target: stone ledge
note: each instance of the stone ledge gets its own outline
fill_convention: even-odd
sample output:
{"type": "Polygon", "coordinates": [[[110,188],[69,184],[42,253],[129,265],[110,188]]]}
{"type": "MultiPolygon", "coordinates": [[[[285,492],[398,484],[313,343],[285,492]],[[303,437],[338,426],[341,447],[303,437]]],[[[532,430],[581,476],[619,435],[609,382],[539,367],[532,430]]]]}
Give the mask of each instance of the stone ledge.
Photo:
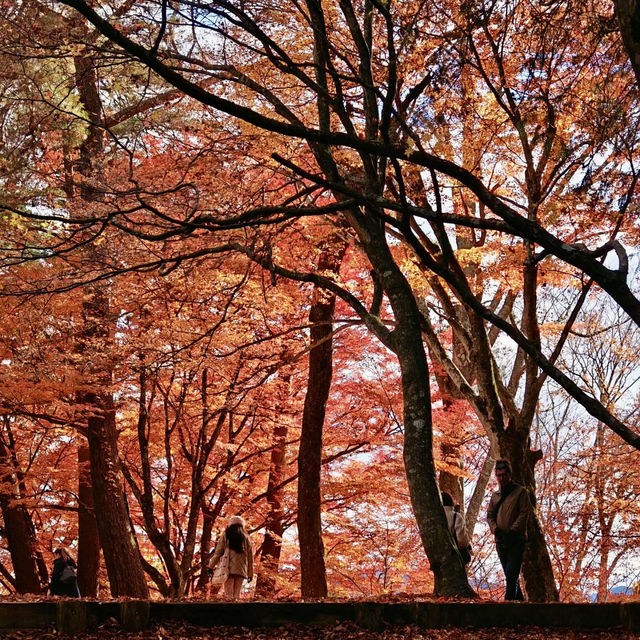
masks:
{"type": "Polygon", "coordinates": [[[44,628],[55,623],[56,619],[57,611],[55,602],[14,602],[10,603],[0,603],[0,629],[44,628]]]}
{"type": "Polygon", "coordinates": [[[215,603],[150,602],[150,620],[155,621],[169,620],[182,621],[203,627],[220,626],[245,626],[249,627],[268,626],[275,626],[291,623],[317,625],[332,624],[347,620],[354,620],[353,603],[312,603],[298,602],[276,603],[261,602],[215,603]]]}
{"type": "Polygon", "coordinates": [[[74,633],[93,628],[110,618],[118,619],[124,630],[136,631],[164,621],[181,621],[205,628],[223,626],[259,627],[285,625],[290,623],[320,626],[349,621],[369,629],[380,629],[387,625],[395,626],[416,625],[423,628],[466,627],[476,628],[530,626],[579,629],[605,629],[622,628],[633,633],[640,633],[640,602],[593,604],[552,603],[548,604],[529,603],[417,602],[391,603],[369,602],[243,602],[235,603],[213,602],[84,601],[66,600],[26,603],[0,603],[0,629],[46,628],[56,625],[61,632],[74,633]]]}

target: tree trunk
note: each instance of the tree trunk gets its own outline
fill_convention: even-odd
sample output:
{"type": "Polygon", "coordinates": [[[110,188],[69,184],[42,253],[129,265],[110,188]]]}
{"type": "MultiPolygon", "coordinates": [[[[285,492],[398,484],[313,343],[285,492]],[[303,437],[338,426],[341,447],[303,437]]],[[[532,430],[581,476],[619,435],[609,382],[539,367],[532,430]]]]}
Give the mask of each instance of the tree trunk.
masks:
{"type": "Polygon", "coordinates": [[[110,395],[100,398],[92,393],[90,399],[95,407],[101,406],[101,415],[88,417],[88,435],[95,508],[99,533],[110,584],[112,597],[148,598],[148,590],[135,536],[128,512],[123,489],[123,480],[118,461],[117,448],[117,433],[115,419],[115,411],[110,395]]]}
{"type": "MultiPolygon", "coordinates": [[[[460,505],[464,510],[464,492],[462,474],[463,463],[460,451],[464,431],[460,428],[455,435],[450,429],[444,434],[440,444],[441,460],[448,467],[441,470],[439,474],[439,484],[441,492],[446,492],[452,497],[454,505],[460,505]],[[461,473],[453,473],[448,469],[458,467],[461,473]]],[[[440,392],[443,412],[445,416],[457,398],[462,397],[450,377],[441,365],[435,361],[435,357],[431,357],[433,372],[440,392]]]]}
{"type": "Polygon", "coordinates": [[[196,586],[196,591],[203,593],[206,591],[208,584],[208,560],[211,549],[212,536],[214,520],[211,516],[203,511],[203,520],[202,531],[200,539],[200,551],[199,555],[200,573],[196,586]]]}
{"type": "Polygon", "coordinates": [[[501,456],[511,463],[514,481],[524,486],[528,491],[532,506],[532,515],[529,519],[527,531],[527,542],[522,569],[525,589],[528,601],[539,602],[559,601],[559,596],[554,577],[551,561],[541,525],[537,513],[535,493],[536,486],[535,477],[535,465],[541,456],[541,452],[530,450],[529,429],[520,429],[511,423],[499,436],[501,456]]]}
{"type": "Polygon", "coordinates": [[[608,600],[609,591],[608,587],[609,575],[609,545],[607,540],[603,540],[600,542],[598,570],[597,602],[602,603],[608,600]]]}
{"type": "MultiPolygon", "coordinates": [[[[309,356],[309,369],[306,398],[304,404],[298,462],[298,510],[297,521],[300,550],[301,572],[301,591],[303,598],[319,598],[328,596],[321,517],[321,481],[322,436],[327,402],[330,390],[333,368],[333,342],[332,338],[335,295],[315,287],[309,316],[311,349],[309,356]]],[[[346,242],[335,233],[326,244],[318,260],[318,272],[338,272],[346,250],[346,242]]]]}
{"type": "Polygon", "coordinates": [[[410,286],[394,260],[386,243],[383,226],[370,219],[360,218],[357,223],[366,225],[365,229],[358,230],[360,238],[393,310],[396,325],[388,338],[400,364],[403,397],[404,439],[403,455],[411,502],[423,545],[434,575],[434,591],[437,596],[459,596],[470,597],[475,595],[469,584],[460,556],[449,531],[438,488],[432,446],[432,422],[429,371],[422,336],[419,309],[410,286]]]}
{"type": "MultiPolygon", "coordinates": [[[[442,492],[447,492],[452,498],[454,505],[459,505],[464,512],[464,505],[465,507],[464,496],[463,479],[461,475],[457,475],[445,470],[441,470],[439,476],[439,485],[442,492]]],[[[462,470],[462,459],[460,453],[460,446],[455,444],[449,444],[441,443],[441,450],[442,459],[449,465],[453,465],[457,466],[462,470]]]]}
{"type": "Polygon", "coordinates": [[[298,508],[297,521],[300,551],[301,575],[301,593],[303,598],[317,598],[326,597],[328,592],[322,535],[321,508],[321,470],[322,436],[326,407],[332,376],[332,341],[327,336],[331,333],[333,316],[334,295],[323,299],[324,293],[317,288],[314,292],[314,302],[310,310],[311,340],[312,347],[309,357],[309,370],[307,392],[304,405],[298,460],[298,484],[297,488],[298,508]]]}
{"type": "Polygon", "coordinates": [[[37,594],[42,592],[38,571],[33,524],[25,507],[20,501],[20,494],[17,484],[17,480],[9,452],[5,443],[0,439],[0,483],[2,487],[0,494],[0,503],[4,524],[4,533],[6,537],[13,566],[15,578],[15,585],[18,593],[32,593],[37,594]]]}
{"type": "MultiPolygon", "coordinates": [[[[284,530],[281,483],[283,478],[285,465],[286,442],[288,427],[286,420],[280,420],[275,426],[273,434],[273,447],[271,453],[269,478],[266,494],[266,500],[269,507],[265,523],[265,536],[261,553],[261,570],[256,583],[256,595],[263,597],[272,597],[276,592],[276,579],[282,547],[282,537],[284,530]]],[[[290,374],[281,375],[279,382],[278,401],[276,408],[276,421],[285,414],[285,403],[290,391],[290,374]]]]}
{"type": "Polygon", "coordinates": [[[83,443],[78,446],[78,569],[77,573],[79,590],[82,597],[93,598],[98,598],[98,576],[100,561],[100,544],[98,530],[94,511],[93,488],[91,479],[89,447],[83,443]]]}
{"type": "MultiPolygon", "coordinates": [[[[85,288],[83,301],[84,323],[82,349],[91,378],[87,386],[90,391],[83,393],[82,399],[90,408],[87,431],[96,520],[113,597],[127,596],[147,599],[148,590],[133,528],[131,524],[123,490],[123,484],[117,449],[117,433],[112,395],[107,390],[110,386],[112,377],[109,360],[104,354],[111,340],[109,301],[105,285],[99,283],[85,288]]],[[[89,120],[88,132],[79,149],[78,171],[83,179],[79,193],[89,206],[104,199],[100,187],[104,180],[103,159],[103,116],[95,62],[90,55],[76,55],[74,59],[77,87],[81,103],[87,112],[89,120]]],[[[88,248],[86,259],[95,261],[99,249],[91,244],[88,248]]]]}
{"type": "Polygon", "coordinates": [[[615,7],[621,35],[635,74],[638,86],[640,89],[640,2],[637,0],[615,0],[615,7]]]}
{"type": "Polygon", "coordinates": [[[495,464],[497,446],[491,443],[490,449],[484,461],[476,482],[465,516],[465,523],[470,540],[473,538],[473,533],[479,517],[482,504],[495,464]]]}

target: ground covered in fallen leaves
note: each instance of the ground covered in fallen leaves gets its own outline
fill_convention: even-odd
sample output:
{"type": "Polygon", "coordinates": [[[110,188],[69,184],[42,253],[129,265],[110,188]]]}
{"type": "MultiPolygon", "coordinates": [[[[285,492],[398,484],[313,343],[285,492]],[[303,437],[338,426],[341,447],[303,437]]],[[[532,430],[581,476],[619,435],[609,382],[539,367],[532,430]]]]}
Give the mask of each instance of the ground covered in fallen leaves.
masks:
{"type": "MultiPolygon", "coordinates": [[[[94,631],[73,636],[77,640],[186,640],[385,640],[521,640],[629,640],[640,637],[618,629],[579,631],[568,629],[551,629],[536,627],[471,629],[466,628],[434,629],[427,630],[416,627],[389,627],[380,631],[369,631],[351,623],[344,623],[332,626],[319,627],[303,625],[293,625],[277,627],[248,628],[240,627],[221,627],[208,629],[179,623],[156,625],[144,631],[135,633],[124,633],[117,624],[107,623],[94,631]]],[[[49,630],[27,630],[0,632],[1,640],[57,640],[61,637],[53,629],[49,630]]]]}

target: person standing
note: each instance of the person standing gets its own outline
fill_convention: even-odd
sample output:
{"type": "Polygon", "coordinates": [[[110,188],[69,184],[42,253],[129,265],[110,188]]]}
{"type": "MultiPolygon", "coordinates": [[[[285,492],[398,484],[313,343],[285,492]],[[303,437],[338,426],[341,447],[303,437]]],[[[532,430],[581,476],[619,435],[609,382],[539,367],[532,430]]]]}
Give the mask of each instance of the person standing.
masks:
{"type": "Polygon", "coordinates": [[[251,581],[253,577],[253,549],[251,541],[246,531],[246,524],[241,516],[232,516],[224,533],[219,539],[210,562],[210,572],[214,575],[214,579],[218,576],[224,580],[224,591],[226,596],[231,599],[237,599],[240,594],[243,580],[251,581]]]}
{"type": "Polygon", "coordinates": [[[526,532],[529,515],[531,511],[531,505],[526,488],[512,481],[512,472],[509,463],[504,460],[499,460],[495,467],[495,473],[500,489],[492,494],[487,513],[487,520],[491,531],[495,538],[497,552],[504,572],[506,583],[505,600],[525,600],[518,581],[526,542],[526,532]]]}
{"type": "Polygon", "coordinates": [[[459,506],[454,506],[452,496],[447,492],[442,492],[441,497],[444,508],[449,530],[456,543],[462,558],[464,564],[467,565],[471,560],[471,548],[464,518],[460,512],[459,506]]]}
{"type": "Polygon", "coordinates": [[[59,548],[54,551],[54,560],[52,573],[48,589],[50,595],[54,595],[68,597],[80,597],[77,581],[76,571],[77,567],[75,562],[67,550],[63,548],[59,548]]]}

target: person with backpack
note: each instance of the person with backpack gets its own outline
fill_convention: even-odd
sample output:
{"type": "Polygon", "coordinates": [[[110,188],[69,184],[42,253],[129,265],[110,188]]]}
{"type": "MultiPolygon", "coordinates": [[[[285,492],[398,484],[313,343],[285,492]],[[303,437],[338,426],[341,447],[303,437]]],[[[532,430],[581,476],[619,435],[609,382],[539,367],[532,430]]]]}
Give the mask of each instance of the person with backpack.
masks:
{"type": "Polygon", "coordinates": [[[52,573],[48,589],[50,595],[79,598],[80,596],[78,586],[76,573],[77,565],[67,550],[63,548],[59,548],[54,551],[54,560],[52,573]]]}
{"type": "Polygon", "coordinates": [[[231,599],[237,599],[240,595],[242,584],[245,579],[250,582],[253,577],[253,549],[251,541],[246,531],[246,524],[241,516],[232,516],[224,533],[219,539],[210,562],[210,570],[211,579],[214,584],[223,584],[225,596],[231,599]]]}
{"type": "Polygon", "coordinates": [[[526,541],[527,522],[531,511],[531,504],[526,488],[512,481],[512,472],[509,463],[504,460],[499,460],[495,467],[495,473],[500,489],[492,494],[487,514],[487,520],[491,531],[495,538],[497,553],[504,572],[506,581],[505,600],[525,600],[519,582],[519,577],[526,541]]]}
{"type": "Polygon", "coordinates": [[[464,518],[460,512],[459,506],[455,506],[452,498],[450,494],[446,492],[442,492],[441,497],[444,508],[449,530],[457,546],[465,566],[471,562],[471,548],[464,518]]]}

